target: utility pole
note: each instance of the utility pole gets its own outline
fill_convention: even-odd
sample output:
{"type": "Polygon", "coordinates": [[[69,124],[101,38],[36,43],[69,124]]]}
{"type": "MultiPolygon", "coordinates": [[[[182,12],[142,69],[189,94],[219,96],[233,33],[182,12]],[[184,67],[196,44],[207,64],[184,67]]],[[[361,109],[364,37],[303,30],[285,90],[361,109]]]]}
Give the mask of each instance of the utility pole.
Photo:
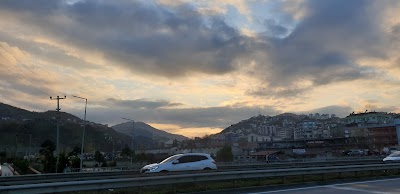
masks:
{"type": "Polygon", "coordinates": [[[15,149],[15,158],[17,158],[18,150],[18,134],[16,134],[15,139],[16,144],[15,149]]]}
{"type": "MultiPolygon", "coordinates": [[[[135,124],[134,120],[121,117],[121,118],[125,120],[132,121],[132,131],[131,136],[132,134],[131,148],[132,154],[133,155],[134,148],[133,144],[134,140],[134,134],[135,124]]],[[[133,161],[133,156],[132,156],[131,157],[131,166],[133,161]]]]}
{"type": "Polygon", "coordinates": [[[50,95],[50,100],[57,100],[57,110],[56,108],[57,114],[57,130],[56,143],[57,141],[56,146],[56,152],[57,156],[56,163],[56,174],[58,170],[59,156],[59,126],[60,120],[59,111],[61,110],[59,106],[59,100],[66,99],[66,96],[63,97],[65,98],[60,98],[58,95],[56,99],[53,99],[50,95]]]}
{"type": "Polygon", "coordinates": [[[112,139],[113,146],[112,155],[112,161],[114,161],[114,152],[115,154],[114,149],[114,139],[112,139]]]}
{"type": "Polygon", "coordinates": [[[131,146],[132,152],[134,148],[133,147],[134,133],[135,125],[134,120],[121,117],[121,118],[125,120],[132,121],[132,132],[131,133],[132,137],[131,135],[132,139],[131,146]]]}
{"type": "Polygon", "coordinates": [[[112,142],[112,161],[114,161],[114,152],[115,154],[114,147],[114,140],[112,136],[106,133],[105,135],[105,139],[112,142]]]}
{"type": "Polygon", "coordinates": [[[30,140],[29,138],[29,154],[28,157],[30,161],[31,151],[32,137],[32,133],[30,133],[29,136],[30,140]]]}

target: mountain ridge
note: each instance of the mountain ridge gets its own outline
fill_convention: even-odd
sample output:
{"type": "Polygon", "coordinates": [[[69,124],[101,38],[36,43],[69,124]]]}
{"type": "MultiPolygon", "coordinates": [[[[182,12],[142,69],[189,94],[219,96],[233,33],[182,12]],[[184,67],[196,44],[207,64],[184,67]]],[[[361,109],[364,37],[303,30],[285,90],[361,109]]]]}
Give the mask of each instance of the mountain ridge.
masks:
{"type": "Polygon", "coordinates": [[[132,123],[133,122],[124,122],[126,123],[121,123],[110,127],[112,128],[118,132],[123,133],[130,136],[134,135],[134,137],[137,136],[142,136],[161,139],[162,141],[166,141],[175,139],[179,141],[190,139],[182,135],[169,133],[165,131],[161,130],[155,128],[150,125],[143,122],[134,122],[134,127],[132,123]]]}
{"type": "MultiPolygon", "coordinates": [[[[29,138],[30,133],[32,136],[32,147],[38,147],[47,139],[56,142],[56,128],[57,118],[60,118],[61,123],[60,128],[60,144],[63,149],[67,149],[81,145],[82,131],[83,120],[76,116],[66,112],[59,112],[52,110],[41,112],[30,111],[6,104],[0,102],[0,131],[2,135],[0,138],[1,143],[0,148],[5,149],[15,148],[17,143],[19,147],[28,146],[29,138]],[[13,138],[18,136],[18,140],[13,138]]],[[[102,149],[105,151],[112,149],[112,141],[115,141],[115,149],[120,150],[125,145],[132,146],[132,139],[129,134],[121,133],[106,125],[87,121],[85,137],[85,149],[90,150],[102,149]]],[[[168,133],[154,128],[144,123],[139,122],[140,129],[150,128],[150,132],[137,133],[134,143],[134,149],[150,149],[163,146],[159,140],[166,142],[169,138],[178,139],[186,138],[186,137],[168,133]],[[157,134],[155,138],[148,134],[157,134]]],[[[132,124],[131,122],[126,124],[132,124]]]]}

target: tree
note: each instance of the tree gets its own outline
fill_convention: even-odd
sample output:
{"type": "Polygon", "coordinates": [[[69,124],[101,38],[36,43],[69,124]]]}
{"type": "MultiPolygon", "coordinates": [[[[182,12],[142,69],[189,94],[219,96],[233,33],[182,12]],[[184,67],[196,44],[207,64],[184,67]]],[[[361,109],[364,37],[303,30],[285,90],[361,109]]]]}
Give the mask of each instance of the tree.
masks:
{"type": "Polygon", "coordinates": [[[72,168],[80,168],[80,157],[79,157],[81,152],[81,148],[79,146],[75,146],[71,152],[69,154],[68,152],[68,157],[70,164],[72,168]]]}
{"type": "Polygon", "coordinates": [[[68,158],[65,153],[66,152],[61,152],[58,156],[58,161],[59,159],[57,170],[57,172],[63,172],[66,167],[70,166],[70,162],[68,158]]]}
{"type": "Polygon", "coordinates": [[[81,148],[79,146],[75,146],[72,151],[67,155],[70,156],[76,156],[80,155],[81,151],[81,148]]]}
{"type": "Polygon", "coordinates": [[[147,157],[145,153],[141,153],[136,156],[136,157],[138,161],[139,163],[140,161],[141,166],[143,162],[147,160],[147,157]]]}
{"type": "Polygon", "coordinates": [[[116,167],[117,166],[117,162],[116,161],[112,161],[106,165],[109,167],[116,167]]]}
{"type": "Polygon", "coordinates": [[[126,144],[125,147],[122,149],[121,154],[123,157],[130,157],[134,155],[134,153],[126,144]]]}
{"type": "Polygon", "coordinates": [[[178,146],[178,142],[177,139],[174,139],[173,142],[172,147],[177,147],[178,146]]]}
{"type": "Polygon", "coordinates": [[[80,168],[80,158],[75,156],[71,157],[70,156],[70,161],[72,169],[73,168],[80,168]]]}
{"type": "Polygon", "coordinates": [[[99,162],[98,163],[98,165],[101,165],[99,164],[105,162],[104,156],[102,155],[100,151],[96,151],[95,154],[94,158],[95,156],[95,161],[99,162]]]}
{"type": "Polygon", "coordinates": [[[41,144],[42,150],[41,148],[39,152],[42,156],[42,160],[41,160],[44,167],[43,170],[45,172],[54,172],[55,170],[55,159],[53,155],[53,151],[54,152],[56,148],[55,144],[51,141],[50,140],[46,140],[41,144]]]}
{"type": "Polygon", "coordinates": [[[5,162],[7,157],[7,153],[5,152],[0,152],[0,163],[4,163],[5,162]]]}
{"type": "Polygon", "coordinates": [[[39,151],[41,155],[47,156],[52,155],[56,148],[55,143],[50,140],[45,140],[41,145],[42,149],[39,151]]]}
{"type": "Polygon", "coordinates": [[[15,170],[19,172],[19,173],[26,174],[29,172],[29,168],[30,164],[28,160],[26,159],[20,158],[16,158],[14,161],[15,170]]]}
{"type": "Polygon", "coordinates": [[[233,155],[231,147],[227,145],[224,146],[224,147],[220,149],[217,153],[217,159],[218,161],[227,162],[233,161],[233,155]]]}

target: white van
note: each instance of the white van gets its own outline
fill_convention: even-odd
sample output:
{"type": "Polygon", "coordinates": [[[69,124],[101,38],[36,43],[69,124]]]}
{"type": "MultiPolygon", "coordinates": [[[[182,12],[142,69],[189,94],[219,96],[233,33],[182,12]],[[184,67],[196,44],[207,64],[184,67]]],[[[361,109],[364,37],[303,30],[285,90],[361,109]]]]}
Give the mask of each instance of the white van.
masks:
{"type": "Polygon", "coordinates": [[[13,172],[11,170],[8,166],[9,165],[4,164],[6,165],[0,165],[0,174],[2,177],[5,176],[13,176],[13,172]]]}

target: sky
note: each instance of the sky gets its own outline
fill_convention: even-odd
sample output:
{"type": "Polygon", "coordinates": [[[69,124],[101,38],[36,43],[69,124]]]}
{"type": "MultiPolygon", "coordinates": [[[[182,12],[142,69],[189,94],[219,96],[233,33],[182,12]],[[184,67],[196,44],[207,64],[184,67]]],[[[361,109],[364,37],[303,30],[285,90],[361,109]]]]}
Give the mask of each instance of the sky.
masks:
{"type": "Polygon", "coordinates": [[[60,101],[60,110],[84,118],[85,101],[72,95],[88,98],[87,121],[111,125],[127,122],[126,118],[147,123],[156,128],[172,133],[193,137],[217,133],[231,125],[259,114],[273,116],[287,112],[299,114],[334,114],[343,118],[352,112],[377,111],[400,113],[400,0],[196,0],[118,0],[114,1],[94,0],[0,0],[0,102],[28,110],[40,112],[57,109],[57,102],[48,97],[67,97],[60,101]]]}

